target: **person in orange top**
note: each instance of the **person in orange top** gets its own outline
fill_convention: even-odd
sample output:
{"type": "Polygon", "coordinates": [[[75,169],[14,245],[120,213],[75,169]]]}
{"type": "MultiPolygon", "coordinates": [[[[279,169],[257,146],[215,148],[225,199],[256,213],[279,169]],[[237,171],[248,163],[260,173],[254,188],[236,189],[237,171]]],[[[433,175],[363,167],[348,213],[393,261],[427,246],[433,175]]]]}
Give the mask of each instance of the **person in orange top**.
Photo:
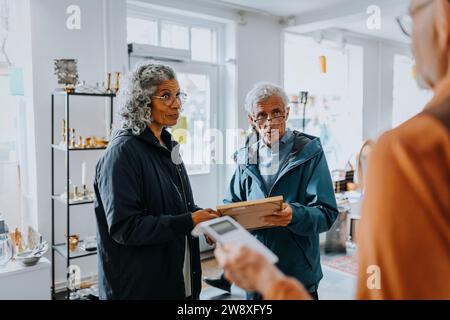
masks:
{"type": "MultiPolygon", "coordinates": [[[[434,97],[421,113],[398,127],[384,134],[379,140],[369,160],[359,235],[359,268],[356,299],[450,299],[450,2],[446,0],[411,0],[410,12],[413,20],[412,39],[418,74],[422,81],[434,91],[434,97]]],[[[298,281],[284,275],[255,251],[237,243],[217,247],[215,254],[219,263],[224,269],[227,278],[245,289],[259,291],[265,299],[310,299],[309,295],[298,281]]],[[[406,26],[402,25],[403,32],[408,33],[406,26]]]]}

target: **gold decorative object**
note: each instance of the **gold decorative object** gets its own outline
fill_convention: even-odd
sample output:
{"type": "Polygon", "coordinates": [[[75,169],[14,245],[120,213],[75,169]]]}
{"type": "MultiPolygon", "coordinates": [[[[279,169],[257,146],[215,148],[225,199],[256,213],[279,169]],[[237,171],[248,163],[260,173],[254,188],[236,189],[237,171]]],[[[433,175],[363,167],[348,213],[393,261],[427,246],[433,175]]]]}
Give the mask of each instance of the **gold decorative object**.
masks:
{"type": "Polygon", "coordinates": [[[64,84],[64,91],[72,94],[75,90],[75,85],[77,84],[78,80],[77,59],[54,59],[54,72],[58,79],[58,84],[64,84]]]}
{"type": "Polygon", "coordinates": [[[9,234],[12,244],[12,249],[13,255],[11,260],[14,261],[15,261],[16,244],[15,239],[15,232],[9,232],[9,234]]]}
{"type": "Polygon", "coordinates": [[[79,236],[77,235],[71,235],[69,238],[69,250],[72,252],[74,252],[77,248],[79,241],[79,236]]]}
{"type": "Polygon", "coordinates": [[[107,75],[107,85],[106,90],[109,94],[110,93],[112,92],[111,87],[111,74],[110,71],[107,75]]]}
{"type": "Polygon", "coordinates": [[[23,252],[23,241],[22,234],[18,228],[16,228],[14,234],[14,241],[17,247],[17,252],[19,253],[23,252]]]}
{"type": "Polygon", "coordinates": [[[31,227],[30,225],[28,228],[28,239],[27,244],[28,248],[33,249],[37,247],[41,242],[42,244],[42,235],[31,227]]]}
{"type": "Polygon", "coordinates": [[[112,92],[117,93],[119,90],[120,74],[120,72],[115,72],[115,80],[114,91],[112,92]]]}
{"type": "Polygon", "coordinates": [[[64,87],[64,91],[68,93],[74,93],[75,91],[75,86],[70,84],[69,84],[64,87]]]}
{"type": "Polygon", "coordinates": [[[91,144],[91,137],[86,137],[85,142],[84,148],[85,146],[85,148],[89,148],[91,144]]]}
{"type": "Polygon", "coordinates": [[[326,56],[322,55],[323,56],[319,56],[320,69],[321,73],[326,74],[327,72],[327,60],[326,56]]]}
{"type": "Polygon", "coordinates": [[[83,140],[82,136],[79,135],[78,138],[78,144],[77,146],[78,148],[82,148],[83,146],[83,140]]]}
{"type": "Polygon", "coordinates": [[[70,148],[74,148],[75,146],[75,130],[74,128],[70,128],[70,133],[69,146],[70,148]]]}
{"type": "Polygon", "coordinates": [[[95,147],[106,147],[108,144],[108,140],[101,138],[99,138],[99,139],[94,136],[93,138],[95,147]]]}
{"type": "Polygon", "coordinates": [[[66,123],[64,119],[62,119],[61,124],[61,144],[65,144],[66,142],[66,123]]]}

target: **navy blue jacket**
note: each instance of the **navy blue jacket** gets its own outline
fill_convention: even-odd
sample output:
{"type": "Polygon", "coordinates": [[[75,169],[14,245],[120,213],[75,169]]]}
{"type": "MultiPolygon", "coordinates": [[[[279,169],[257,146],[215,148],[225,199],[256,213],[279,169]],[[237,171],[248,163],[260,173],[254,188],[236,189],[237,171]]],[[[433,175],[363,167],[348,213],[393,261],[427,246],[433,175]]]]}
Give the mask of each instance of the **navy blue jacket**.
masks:
{"type": "Polygon", "coordinates": [[[172,161],[171,150],[178,147],[167,131],[163,130],[162,137],[168,149],[162,147],[150,129],[146,128],[139,137],[126,130],[116,131],[106,151],[97,164],[94,184],[95,196],[95,210],[98,232],[99,276],[100,299],[185,299],[185,290],[183,268],[187,235],[190,243],[190,258],[192,265],[192,286],[193,298],[198,298],[201,287],[201,271],[198,239],[194,239],[190,235],[193,225],[191,213],[199,209],[194,203],[188,176],[183,163],[176,164],[172,161]]]}

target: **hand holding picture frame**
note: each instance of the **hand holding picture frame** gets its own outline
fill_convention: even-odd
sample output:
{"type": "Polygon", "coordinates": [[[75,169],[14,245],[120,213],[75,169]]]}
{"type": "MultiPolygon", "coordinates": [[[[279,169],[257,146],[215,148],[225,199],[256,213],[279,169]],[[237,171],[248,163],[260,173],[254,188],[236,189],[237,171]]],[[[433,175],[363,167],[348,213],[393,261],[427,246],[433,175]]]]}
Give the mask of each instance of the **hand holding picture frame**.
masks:
{"type": "Polygon", "coordinates": [[[253,230],[270,227],[268,224],[263,221],[262,217],[270,215],[273,215],[274,211],[281,210],[283,202],[283,196],[277,196],[268,198],[256,200],[239,202],[217,206],[217,210],[221,216],[229,216],[233,218],[247,230],[253,230]]]}

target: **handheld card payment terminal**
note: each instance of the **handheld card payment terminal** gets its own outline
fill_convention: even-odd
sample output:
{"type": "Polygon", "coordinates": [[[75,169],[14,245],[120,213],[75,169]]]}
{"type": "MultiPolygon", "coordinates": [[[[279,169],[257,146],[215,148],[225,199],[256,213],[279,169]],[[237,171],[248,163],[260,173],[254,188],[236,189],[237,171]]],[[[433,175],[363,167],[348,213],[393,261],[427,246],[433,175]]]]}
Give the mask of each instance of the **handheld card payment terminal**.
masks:
{"type": "Polygon", "coordinates": [[[206,234],[215,241],[222,244],[233,242],[245,245],[257,251],[268,259],[269,262],[274,263],[278,262],[278,257],[232,218],[228,216],[224,216],[222,217],[203,222],[197,225],[192,231],[192,235],[197,237],[202,234],[206,234]]]}

